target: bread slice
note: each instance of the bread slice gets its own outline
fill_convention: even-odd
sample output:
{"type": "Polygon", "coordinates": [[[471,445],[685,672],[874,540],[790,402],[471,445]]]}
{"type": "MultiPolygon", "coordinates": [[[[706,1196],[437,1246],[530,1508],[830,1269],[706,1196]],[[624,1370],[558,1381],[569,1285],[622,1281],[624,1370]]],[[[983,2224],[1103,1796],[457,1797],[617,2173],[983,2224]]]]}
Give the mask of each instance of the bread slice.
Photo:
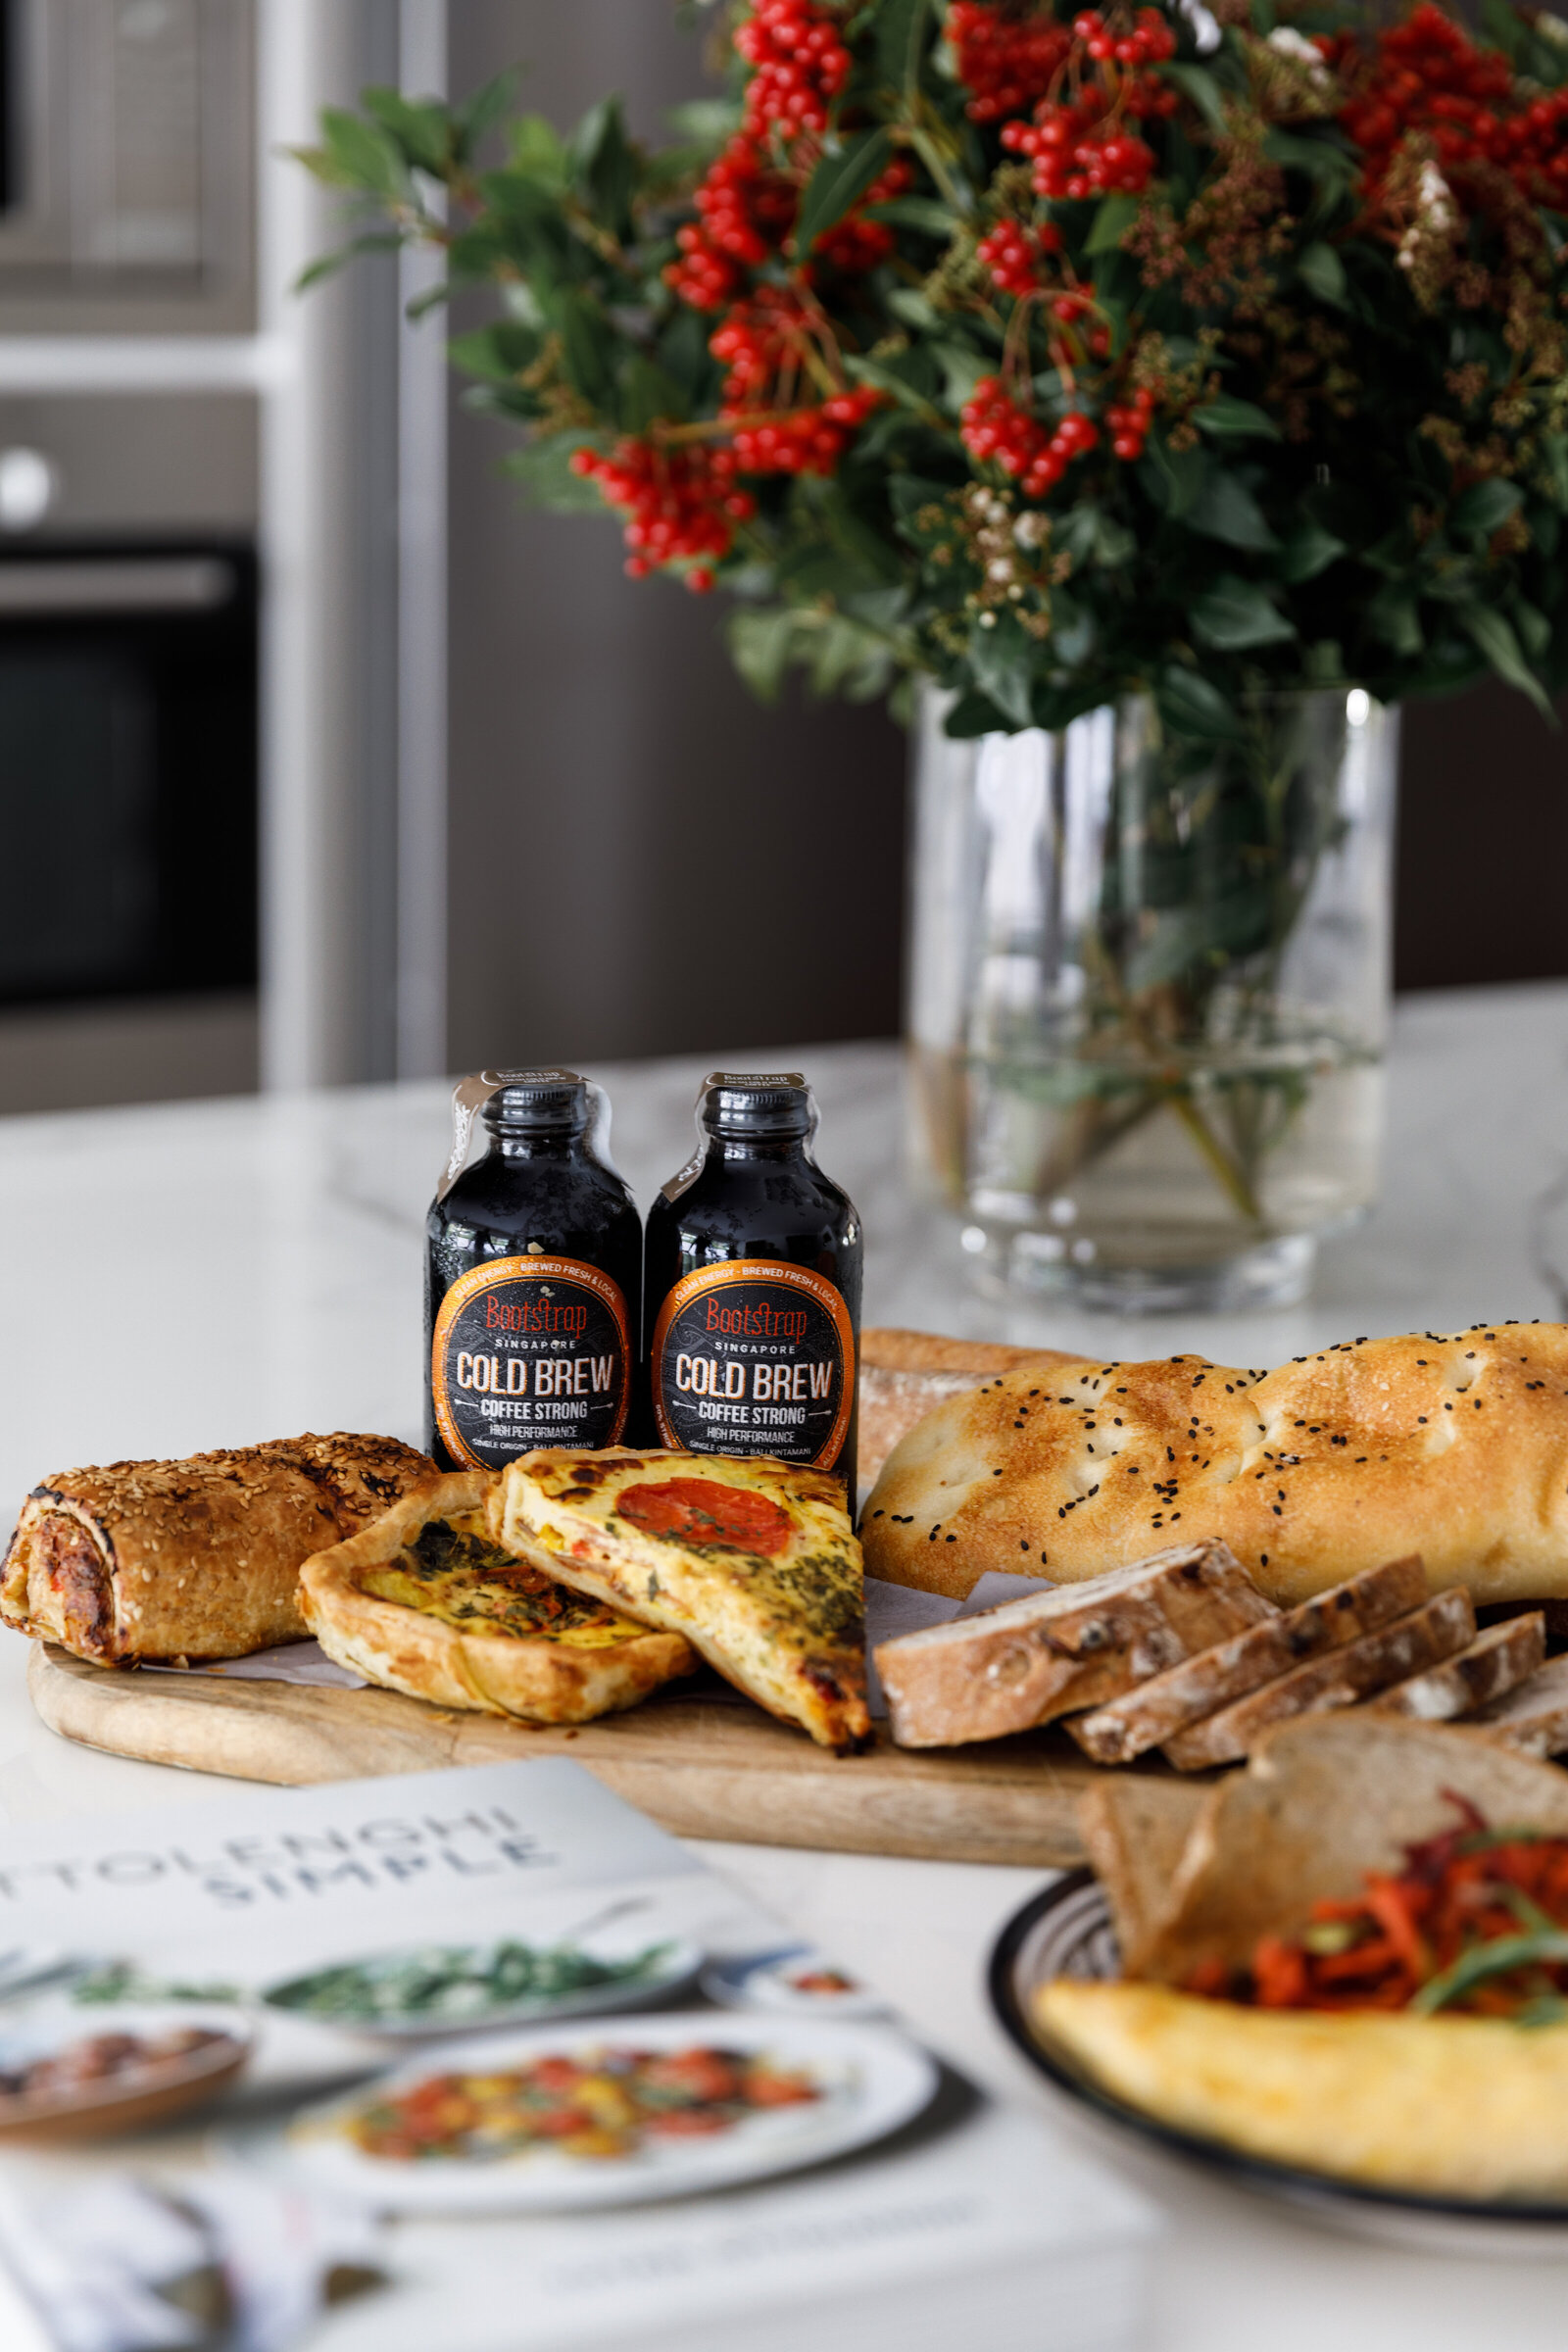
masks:
{"type": "Polygon", "coordinates": [[[1512,1692],[1479,1709],[1466,1724],[1526,1755],[1544,1759],[1568,1750],[1568,1654],[1551,1659],[1512,1692]]]}
{"type": "Polygon", "coordinates": [[[868,1484],[876,1479],[888,1454],[904,1436],[940,1403],[972,1391],[996,1374],[1035,1366],[1055,1367],[1082,1360],[1054,1349],[1036,1349],[894,1328],[871,1327],[862,1332],[859,1352],[858,1442],[859,1477],[868,1484]]]}
{"type": "Polygon", "coordinates": [[[1353,1705],[1359,1699],[1421,1671],[1466,1646],[1475,1637],[1475,1615],[1467,1592],[1453,1589],[1341,1650],[1315,1658],[1181,1733],[1163,1745],[1166,1758],[1181,1770],[1195,1770],[1231,1762],[1246,1756],[1267,1729],[1294,1716],[1353,1705]]]}
{"type": "Polygon", "coordinates": [[[1497,1700],[1522,1684],[1542,1666],[1544,1658],[1544,1621],[1542,1612],[1530,1612],[1484,1629],[1472,1643],[1448,1659],[1377,1694],[1366,1704],[1381,1710],[1430,1722],[1452,1720],[1497,1700]]]}
{"type": "Polygon", "coordinates": [[[1420,1555],[1409,1555],[1354,1578],[1292,1611],[1276,1615],[1172,1668],[1098,1709],[1069,1721],[1065,1728],[1095,1762],[1124,1764],[1308,1659],[1350,1645],[1364,1635],[1419,1606],[1429,1596],[1420,1555]]]}
{"type": "Polygon", "coordinates": [[[1088,1858],[1109,1900],[1124,1973],[1132,1978],[1141,1973],[1144,1958],[1171,1907],[1177,1876],[1191,1831],[1208,1793],[1204,1786],[1171,1777],[1132,1774],[1105,1780],[1085,1791],[1076,1811],[1088,1858]]]}
{"type": "Polygon", "coordinates": [[[896,1638],[877,1646],[874,1656],[888,1701],[894,1740],[906,1746],[943,1746],[1004,1737],[1118,1694],[1167,1667],[1273,1613],[1223,1544],[1202,1543],[1164,1551],[1086,1584],[1035,1593],[981,1614],[896,1638]]]}

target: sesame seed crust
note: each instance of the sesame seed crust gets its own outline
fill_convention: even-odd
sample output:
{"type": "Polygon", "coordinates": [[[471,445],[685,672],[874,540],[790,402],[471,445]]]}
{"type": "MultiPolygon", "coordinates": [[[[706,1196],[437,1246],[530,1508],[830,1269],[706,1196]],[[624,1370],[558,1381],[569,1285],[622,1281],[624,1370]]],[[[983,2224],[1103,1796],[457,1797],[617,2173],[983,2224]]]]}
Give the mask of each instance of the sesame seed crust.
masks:
{"type": "Polygon", "coordinates": [[[1224,1541],[1273,1600],[1290,1606],[1402,1552],[1421,1550],[1434,1589],[1465,1583],[1478,1603],[1568,1596],[1568,1325],[1498,1322],[1464,1331],[1343,1342],[1266,1373],[1212,1365],[1190,1354],[1140,1363],[1113,1363],[1078,1377],[1113,1392],[1116,1417],[1078,1393],[1029,1397],[1030,1374],[1001,1375],[988,1392],[954,1398],[930,1415],[888,1457],[862,1532],[868,1574],[962,1597],[987,1570],[1018,1570],[1022,1553],[1049,1541],[1051,1579],[1073,1583],[1138,1559],[1176,1532],[1224,1541]],[[903,1514],[956,1538],[930,1552],[905,1536],[903,1514]]]}

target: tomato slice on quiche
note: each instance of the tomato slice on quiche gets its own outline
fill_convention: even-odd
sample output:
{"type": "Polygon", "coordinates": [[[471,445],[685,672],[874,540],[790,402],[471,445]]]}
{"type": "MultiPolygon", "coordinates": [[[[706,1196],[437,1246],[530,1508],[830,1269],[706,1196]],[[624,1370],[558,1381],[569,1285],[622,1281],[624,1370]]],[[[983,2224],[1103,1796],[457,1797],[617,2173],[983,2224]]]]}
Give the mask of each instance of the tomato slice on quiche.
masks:
{"type": "Polygon", "coordinates": [[[725,1678],[778,1718],[799,1724],[821,1745],[852,1753],[871,1740],[865,1690],[862,1563],[840,1483],[825,1474],[764,1456],[710,1456],[618,1448],[598,1452],[541,1449],[518,1458],[501,1473],[489,1503],[491,1531],[503,1544],[565,1585],[690,1642],[725,1678]]]}

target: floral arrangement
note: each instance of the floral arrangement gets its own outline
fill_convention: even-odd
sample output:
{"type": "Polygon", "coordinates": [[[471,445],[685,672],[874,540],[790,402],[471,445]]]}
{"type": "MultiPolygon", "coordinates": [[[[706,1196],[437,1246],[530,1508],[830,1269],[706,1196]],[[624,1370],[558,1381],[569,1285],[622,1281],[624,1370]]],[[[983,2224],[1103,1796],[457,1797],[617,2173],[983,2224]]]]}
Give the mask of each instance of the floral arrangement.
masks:
{"type": "Polygon", "coordinates": [[[1043,0],[743,0],[700,9],[729,94],[679,110],[677,145],[645,152],[608,99],[564,138],[538,116],[514,116],[509,81],[455,109],[369,90],[361,115],[328,113],[311,167],[383,217],[357,244],[427,240],[445,248],[452,285],[494,285],[502,315],[455,346],[485,403],[524,428],[515,470],[547,505],[609,507],[623,522],[628,569],[734,591],[730,642],[745,675],[769,694],[795,662],[823,690],[869,696],[917,671],[953,690],[952,733],[1056,724],[1130,690],[1152,690],[1168,726],[1222,739],[1257,691],[1353,680],[1384,701],[1459,686],[1489,667],[1542,703],[1568,673],[1568,24],[1489,0],[1484,42],[1427,0],[1380,31],[1348,0],[1174,0],[1073,11],[1043,0]],[[480,151],[499,125],[505,151],[490,169],[480,151]]]}

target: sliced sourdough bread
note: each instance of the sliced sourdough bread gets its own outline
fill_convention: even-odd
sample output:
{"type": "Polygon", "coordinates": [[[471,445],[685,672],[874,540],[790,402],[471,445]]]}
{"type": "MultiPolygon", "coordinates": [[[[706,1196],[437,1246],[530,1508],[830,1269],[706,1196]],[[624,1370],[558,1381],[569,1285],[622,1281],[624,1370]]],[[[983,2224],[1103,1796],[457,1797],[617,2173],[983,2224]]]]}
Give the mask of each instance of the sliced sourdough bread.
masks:
{"type": "Polygon", "coordinates": [[[906,1746],[941,1746],[994,1739],[1031,1728],[1071,1710],[1097,1704],[1274,1613],[1222,1544],[1203,1543],[1167,1550],[1085,1584],[1036,1593],[996,1609],[885,1642],[873,1653],[888,1700],[894,1740],[906,1746]]]}
{"type": "Polygon", "coordinates": [[[1347,1647],[1364,1636],[1419,1606],[1427,1597],[1427,1583],[1420,1555],[1411,1555],[1357,1576],[1295,1609],[1265,1619],[1233,1638],[1184,1661],[1097,1709],[1069,1721],[1065,1727],[1086,1754],[1103,1765],[1128,1762],[1312,1658],[1347,1647]]]}
{"type": "Polygon", "coordinates": [[[1536,1673],[1544,1660],[1544,1618],[1539,1610],[1485,1628],[1468,1646],[1447,1659],[1375,1695],[1367,1705],[1426,1722],[1450,1721],[1504,1697],[1536,1673]]]}
{"type": "Polygon", "coordinates": [[[1466,1646],[1475,1637],[1474,1609],[1465,1591],[1452,1589],[1343,1649],[1314,1658],[1181,1733],[1163,1745],[1166,1758],[1183,1771],[1229,1763],[1248,1755],[1266,1730],[1295,1716],[1348,1706],[1391,1684],[1403,1681],[1466,1646]]]}
{"type": "Polygon", "coordinates": [[[1568,1750],[1568,1654],[1552,1658],[1513,1691],[1477,1711],[1465,1724],[1531,1757],[1546,1758],[1568,1750]]]}

